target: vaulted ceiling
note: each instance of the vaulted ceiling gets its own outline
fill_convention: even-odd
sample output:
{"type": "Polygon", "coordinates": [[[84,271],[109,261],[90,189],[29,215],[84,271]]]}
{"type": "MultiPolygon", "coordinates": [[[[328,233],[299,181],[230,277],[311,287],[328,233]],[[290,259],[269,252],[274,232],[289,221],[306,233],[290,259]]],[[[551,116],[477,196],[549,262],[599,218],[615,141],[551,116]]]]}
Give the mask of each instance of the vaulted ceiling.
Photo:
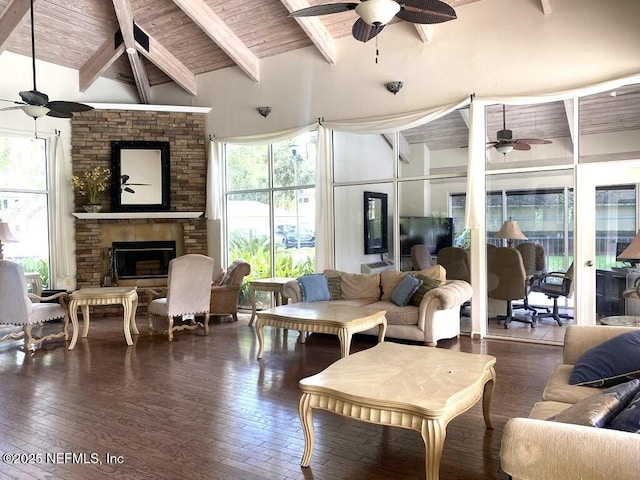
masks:
{"type": "MultiPolygon", "coordinates": [[[[337,62],[335,39],[351,35],[352,25],[358,17],[354,11],[314,17],[290,18],[288,13],[312,5],[334,2],[330,0],[34,0],[36,58],[45,61],[78,70],[80,90],[85,91],[101,76],[137,85],[141,103],[149,103],[149,87],[173,81],[191,95],[196,95],[196,75],[238,65],[252,80],[260,81],[260,59],[313,45],[328,63],[337,62]]],[[[0,54],[4,50],[31,57],[29,0],[0,0],[0,54]]],[[[416,41],[428,42],[436,26],[416,25],[416,41]]],[[[482,0],[444,0],[456,9],[482,0]]],[[[550,0],[541,0],[541,14],[551,14],[550,0]]]]}

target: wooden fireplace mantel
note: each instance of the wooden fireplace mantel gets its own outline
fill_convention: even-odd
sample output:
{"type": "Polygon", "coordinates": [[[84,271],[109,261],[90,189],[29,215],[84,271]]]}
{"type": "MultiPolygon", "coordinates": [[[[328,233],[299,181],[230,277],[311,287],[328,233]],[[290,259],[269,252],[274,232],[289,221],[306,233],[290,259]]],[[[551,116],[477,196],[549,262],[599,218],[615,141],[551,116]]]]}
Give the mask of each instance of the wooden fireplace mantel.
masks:
{"type": "Polygon", "coordinates": [[[78,219],[94,219],[101,220],[124,219],[170,219],[193,218],[198,218],[202,216],[204,212],[174,212],[169,211],[165,212],[115,212],[95,213],[75,212],[71,214],[78,219]]]}

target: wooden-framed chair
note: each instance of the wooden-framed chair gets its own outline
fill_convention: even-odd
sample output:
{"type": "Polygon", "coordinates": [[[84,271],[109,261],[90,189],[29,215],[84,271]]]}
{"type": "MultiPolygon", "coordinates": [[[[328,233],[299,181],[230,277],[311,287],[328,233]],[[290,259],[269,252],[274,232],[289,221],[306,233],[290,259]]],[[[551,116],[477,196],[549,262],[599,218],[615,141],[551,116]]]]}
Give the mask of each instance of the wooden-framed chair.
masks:
{"type": "Polygon", "coordinates": [[[210,315],[231,315],[234,321],[239,321],[237,316],[239,296],[244,277],[250,274],[251,270],[250,264],[241,259],[236,259],[229,267],[227,271],[223,276],[219,285],[212,285],[210,290],[210,315]]]}
{"type": "Polygon", "coordinates": [[[169,263],[166,297],[154,299],[148,305],[149,330],[154,331],[153,318],[167,318],[167,330],[168,340],[172,341],[174,332],[184,330],[194,330],[203,326],[205,336],[208,335],[209,312],[211,283],[214,271],[214,260],[207,256],[199,254],[188,254],[172,259],[169,263]],[[203,314],[204,318],[202,323],[197,322],[196,317],[203,314]],[[175,320],[180,320],[180,324],[175,325],[175,320]]]}
{"type": "Polygon", "coordinates": [[[22,331],[5,334],[0,340],[19,339],[24,337],[24,347],[26,351],[38,346],[46,341],[61,338],[68,340],[67,326],[69,318],[66,292],[60,292],[45,298],[27,292],[27,283],[24,271],[19,264],[6,260],[0,260],[0,324],[12,325],[22,327],[22,331]],[[62,328],[60,332],[52,333],[38,337],[34,337],[32,332],[33,326],[42,326],[45,322],[62,319],[62,328]],[[58,299],[58,303],[51,302],[58,299]]]}

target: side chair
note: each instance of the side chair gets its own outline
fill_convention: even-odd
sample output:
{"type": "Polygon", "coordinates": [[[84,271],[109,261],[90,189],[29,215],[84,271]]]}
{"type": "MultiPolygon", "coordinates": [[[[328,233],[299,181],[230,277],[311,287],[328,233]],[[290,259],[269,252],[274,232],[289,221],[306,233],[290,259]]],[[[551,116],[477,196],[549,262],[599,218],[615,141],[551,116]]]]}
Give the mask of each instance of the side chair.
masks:
{"type": "Polygon", "coordinates": [[[542,311],[546,313],[550,312],[549,307],[538,305],[531,305],[528,298],[534,278],[539,275],[546,273],[546,256],[544,246],[540,244],[531,242],[523,242],[518,244],[515,248],[520,252],[527,275],[527,293],[522,304],[514,305],[514,309],[524,309],[536,313],[542,311]]]}
{"type": "Polygon", "coordinates": [[[167,330],[168,340],[172,341],[174,332],[184,330],[194,330],[203,326],[205,336],[208,335],[210,296],[211,284],[214,271],[214,260],[207,256],[199,254],[189,254],[173,258],[169,263],[166,297],[153,299],[148,306],[149,330],[154,331],[153,322],[154,318],[167,318],[167,330]],[[204,321],[200,323],[196,322],[196,316],[204,314],[204,321]],[[177,326],[175,323],[176,319],[181,322],[177,326]]]}
{"type": "Polygon", "coordinates": [[[534,277],[532,282],[531,291],[542,293],[553,300],[553,307],[551,312],[542,313],[538,313],[538,318],[553,318],[559,326],[563,326],[562,319],[573,319],[573,316],[559,312],[558,301],[559,297],[570,297],[573,292],[573,277],[574,265],[572,263],[566,272],[550,272],[546,274],[534,277]]]}
{"type": "Polygon", "coordinates": [[[8,260],[0,260],[0,324],[12,325],[22,327],[22,331],[5,334],[0,340],[7,340],[24,338],[24,350],[28,351],[46,341],[61,338],[68,340],[67,326],[69,318],[66,292],[60,292],[44,298],[27,292],[27,284],[25,274],[21,266],[8,260]],[[42,326],[45,322],[62,319],[62,331],[34,338],[32,331],[34,326],[42,326]],[[50,302],[57,299],[59,303],[50,302]]]}

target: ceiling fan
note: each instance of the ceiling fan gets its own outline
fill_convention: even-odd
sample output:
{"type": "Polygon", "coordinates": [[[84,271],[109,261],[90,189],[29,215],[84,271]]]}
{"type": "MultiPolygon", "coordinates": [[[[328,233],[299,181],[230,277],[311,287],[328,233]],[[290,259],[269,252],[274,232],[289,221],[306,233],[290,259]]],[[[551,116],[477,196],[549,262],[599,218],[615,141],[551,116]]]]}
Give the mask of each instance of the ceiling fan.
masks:
{"type": "Polygon", "coordinates": [[[360,18],[354,23],[352,30],[353,38],[366,43],[380,33],[386,24],[392,20],[394,16],[411,23],[426,24],[442,23],[457,18],[455,11],[450,5],[438,0],[401,0],[397,2],[393,0],[363,0],[359,3],[338,3],[322,4],[308,7],[290,13],[289,17],[299,17],[316,16],[337,13],[354,10],[360,18]]]}
{"type": "Polygon", "coordinates": [[[514,150],[526,151],[531,149],[531,145],[542,144],[551,144],[553,141],[542,139],[527,138],[517,139],[513,139],[513,134],[512,130],[506,128],[506,109],[504,104],[503,106],[503,129],[497,132],[497,141],[487,143],[487,148],[491,148],[494,147],[499,153],[506,154],[514,150]]]}
{"type": "Polygon", "coordinates": [[[35,119],[46,115],[51,117],[64,118],[71,118],[74,112],[90,111],[94,107],[79,103],[67,101],[49,101],[49,97],[44,93],[37,90],[36,85],[35,47],[34,16],[33,0],[30,0],[31,40],[33,86],[32,90],[19,92],[22,102],[10,100],[2,100],[16,104],[15,106],[7,107],[0,109],[1,111],[21,109],[28,115],[35,119]]]}

